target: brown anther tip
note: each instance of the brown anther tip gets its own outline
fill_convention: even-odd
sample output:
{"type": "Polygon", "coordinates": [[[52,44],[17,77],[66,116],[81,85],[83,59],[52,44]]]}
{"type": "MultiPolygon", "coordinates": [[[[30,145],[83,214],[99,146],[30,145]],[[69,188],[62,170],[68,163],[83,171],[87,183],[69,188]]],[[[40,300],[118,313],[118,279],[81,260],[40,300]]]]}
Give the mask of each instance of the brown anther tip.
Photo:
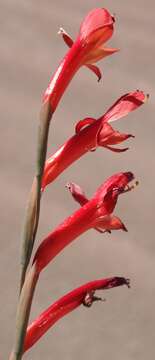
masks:
{"type": "Polygon", "coordinates": [[[128,230],[124,224],[123,225],[122,230],[126,232],[128,232],[128,230]]]}
{"type": "Polygon", "coordinates": [[[136,187],[137,186],[139,185],[139,181],[137,180],[135,183],[136,187]]]}
{"type": "Polygon", "coordinates": [[[91,306],[93,302],[93,295],[94,295],[91,291],[90,293],[88,292],[85,296],[82,302],[82,304],[86,307],[91,307],[91,306]]]}
{"type": "Polygon", "coordinates": [[[115,13],[111,15],[113,21],[115,24],[116,18],[116,13],[115,13]]]}
{"type": "Polygon", "coordinates": [[[146,103],[148,100],[150,96],[149,94],[146,94],[144,98],[143,103],[146,103]]]}
{"type": "Polygon", "coordinates": [[[130,281],[130,279],[128,277],[126,280],[126,284],[128,288],[131,288],[130,281]]]}
{"type": "Polygon", "coordinates": [[[61,27],[60,26],[58,33],[58,35],[65,34],[65,30],[61,27]]]}
{"type": "Polygon", "coordinates": [[[66,182],[65,188],[70,189],[71,188],[71,184],[68,182],[67,184],[66,182]]]}

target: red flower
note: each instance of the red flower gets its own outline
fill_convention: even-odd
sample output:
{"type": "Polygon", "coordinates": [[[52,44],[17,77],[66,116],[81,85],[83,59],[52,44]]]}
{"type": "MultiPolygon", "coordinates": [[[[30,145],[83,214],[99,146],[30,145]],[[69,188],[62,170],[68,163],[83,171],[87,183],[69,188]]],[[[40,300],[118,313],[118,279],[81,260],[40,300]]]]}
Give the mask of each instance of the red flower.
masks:
{"type": "Polygon", "coordinates": [[[116,152],[126,151],[129,148],[119,149],[111,146],[122,142],[133,135],[129,134],[124,134],[117,131],[112,128],[109,122],[117,120],[126,115],[130,112],[136,109],[144,103],[146,99],[146,97],[142,91],[137,91],[125,95],[118,99],[110,109],[101,117],[97,120],[91,118],[87,118],[83,120],[78,122],[76,126],[76,134],[72,137],[53,155],[46,161],[45,166],[42,182],[42,190],[50,183],[54,180],[68,167],[75,161],[83,155],[89,151],[95,150],[99,146],[109,149],[116,152]]]}
{"type": "Polygon", "coordinates": [[[66,294],[54,303],[46,310],[35,320],[28,327],[25,340],[24,351],[26,351],[36,343],[55,323],[60,319],[78,307],[83,304],[85,306],[90,307],[94,301],[102,301],[102,298],[95,296],[95,291],[98,290],[108,289],[119,286],[126,285],[130,287],[129,279],[126,279],[122,277],[111,277],[113,278],[102,279],[93,281],[83,285],[66,294]]]}
{"type": "MultiPolygon", "coordinates": [[[[69,217],[44,239],[38,249],[35,255],[33,263],[35,263],[36,267],[36,272],[40,273],[40,272],[58,253],[75,239],[83,233],[91,228],[107,229],[110,230],[116,228],[115,223],[116,218],[111,215],[115,207],[117,201],[118,195],[129,190],[131,188],[127,188],[127,184],[134,178],[133,174],[130,172],[126,172],[124,173],[118,173],[112,176],[103,184],[99,188],[91,200],[84,205],[69,217]]],[[[119,228],[126,229],[120,220],[119,228]]]]}
{"type": "Polygon", "coordinates": [[[66,39],[68,37],[67,43],[71,48],[63,59],[54,75],[51,79],[48,87],[45,92],[43,100],[45,102],[49,100],[51,105],[52,111],[54,112],[57,106],[59,101],[72,78],[78,69],[83,65],[88,65],[95,73],[95,66],[91,64],[100,59],[117,51],[117,49],[107,49],[101,46],[113,35],[113,31],[114,17],[105,9],[99,8],[91,11],[86,17],[81,25],[79,34],[74,44],[67,34],[66,35],[66,39]]]}
{"type": "MultiPolygon", "coordinates": [[[[127,231],[126,227],[125,226],[119,218],[113,215],[106,215],[108,216],[104,216],[104,222],[103,219],[102,219],[98,221],[97,226],[94,227],[94,229],[101,233],[103,233],[107,232],[111,233],[111,230],[117,230],[121,229],[125,231],[127,231]]],[[[78,185],[74,183],[67,183],[66,188],[68,188],[72,195],[72,196],[76,202],[77,202],[82,206],[89,202],[89,201],[85,194],[79,185],[78,185]]]]}

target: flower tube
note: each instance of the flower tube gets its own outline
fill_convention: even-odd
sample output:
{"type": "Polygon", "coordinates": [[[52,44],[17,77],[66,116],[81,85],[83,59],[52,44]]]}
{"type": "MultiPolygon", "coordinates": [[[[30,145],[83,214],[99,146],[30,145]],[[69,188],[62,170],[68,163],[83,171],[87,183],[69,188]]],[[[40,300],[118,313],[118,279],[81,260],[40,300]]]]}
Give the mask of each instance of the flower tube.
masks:
{"type": "Polygon", "coordinates": [[[129,279],[122,277],[112,277],[110,278],[106,278],[92,281],[81,286],[68,293],[59,299],[55,302],[29,325],[26,334],[24,347],[24,351],[26,351],[36,343],[55,323],[60,319],[69,313],[77,308],[82,305],[89,307],[96,301],[102,301],[102,298],[95,295],[95,290],[103,290],[124,285],[130,286],[129,279]]]}

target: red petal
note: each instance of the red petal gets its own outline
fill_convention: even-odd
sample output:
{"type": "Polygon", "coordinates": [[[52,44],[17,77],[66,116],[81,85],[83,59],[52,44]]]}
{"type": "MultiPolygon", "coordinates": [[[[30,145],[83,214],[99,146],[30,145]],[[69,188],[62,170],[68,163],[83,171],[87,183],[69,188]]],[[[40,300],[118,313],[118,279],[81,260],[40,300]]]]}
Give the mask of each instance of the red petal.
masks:
{"type": "Polygon", "coordinates": [[[86,40],[88,42],[98,46],[103,43],[107,41],[112,35],[113,31],[113,26],[114,20],[113,18],[107,10],[102,8],[97,8],[92,11],[91,10],[82,23],[80,29],[80,37],[82,40],[86,40]]]}
{"type": "Polygon", "coordinates": [[[98,78],[98,82],[101,80],[102,76],[102,74],[99,68],[100,67],[98,67],[95,65],[91,64],[87,64],[86,67],[90,69],[94,74],[95,72],[95,74],[98,78]]]}
{"type": "MultiPolygon", "coordinates": [[[[74,43],[72,39],[66,31],[62,28],[61,27],[58,33],[62,35],[64,41],[68,47],[72,47],[73,43],[74,43]]],[[[102,75],[100,69],[96,66],[91,64],[87,64],[86,67],[90,69],[98,78],[98,80],[99,82],[102,77],[102,75]]]]}
{"type": "Polygon", "coordinates": [[[62,28],[61,27],[58,33],[58,34],[62,35],[63,39],[67,46],[71,48],[73,44],[74,43],[72,39],[66,31],[62,28]]]}
{"type": "Polygon", "coordinates": [[[110,194],[109,192],[115,188],[125,188],[125,187],[128,183],[134,179],[134,176],[132,172],[121,172],[112,176],[105,181],[97,190],[95,194],[95,197],[100,198],[103,202],[103,200],[105,197],[106,196],[110,198],[110,194]]]}
{"type": "Polygon", "coordinates": [[[118,148],[106,145],[105,147],[110,150],[117,153],[124,152],[128,150],[129,148],[130,147],[122,148],[118,148]]]}
{"type": "Polygon", "coordinates": [[[66,186],[69,190],[71,194],[75,201],[76,201],[82,206],[84,205],[89,201],[85,195],[85,194],[79,185],[78,185],[74,183],[67,183],[66,186]]]}
{"type": "Polygon", "coordinates": [[[76,124],[75,129],[76,134],[77,134],[85,127],[90,125],[95,122],[96,122],[96,119],[92,118],[86,118],[82,120],[81,120],[76,124]]]}
{"type": "Polygon", "coordinates": [[[94,49],[93,49],[86,55],[84,60],[85,64],[90,63],[95,63],[106,57],[111,55],[119,51],[119,49],[113,48],[109,48],[109,49],[102,47],[98,47],[94,49]]]}
{"type": "Polygon", "coordinates": [[[122,117],[126,116],[127,114],[136,109],[143,104],[146,100],[148,96],[144,96],[146,95],[141,91],[137,91],[135,92],[134,92],[126,94],[118,99],[114,104],[102,117],[103,121],[111,122],[121,118],[122,117]]]}
{"type": "Polygon", "coordinates": [[[110,216],[104,216],[98,219],[97,220],[97,226],[95,226],[95,229],[101,232],[104,232],[110,230],[120,230],[127,231],[126,227],[125,226],[119,217],[112,215],[108,215],[110,216]]]}
{"type": "Polygon", "coordinates": [[[104,123],[103,121],[102,125],[103,124],[100,131],[98,133],[98,142],[99,146],[103,146],[104,147],[119,144],[131,137],[135,137],[133,135],[129,134],[121,133],[118,131],[114,130],[110,124],[106,122],[104,123]]]}

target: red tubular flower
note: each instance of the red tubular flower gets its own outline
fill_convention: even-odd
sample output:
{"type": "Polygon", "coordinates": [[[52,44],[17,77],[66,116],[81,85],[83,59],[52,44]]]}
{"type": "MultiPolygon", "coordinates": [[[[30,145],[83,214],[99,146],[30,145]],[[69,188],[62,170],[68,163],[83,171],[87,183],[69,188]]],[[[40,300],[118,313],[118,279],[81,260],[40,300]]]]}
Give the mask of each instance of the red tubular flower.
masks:
{"type": "Polygon", "coordinates": [[[111,277],[113,278],[102,279],[93,281],[83,285],[66,294],[54,303],[35,320],[32,323],[28,328],[27,331],[25,340],[24,351],[26,351],[36,343],[55,323],[60,319],[78,307],[83,304],[85,306],[90,307],[94,301],[102,301],[102,298],[95,296],[95,290],[103,290],[108,289],[119,286],[125,285],[130,286],[129,280],[122,277],[111,277]]]}
{"type": "Polygon", "coordinates": [[[95,150],[99,146],[109,149],[116,152],[126,151],[129,148],[119,149],[112,146],[122,142],[132,136],[131,134],[123,134],[113,129],[109,123],[116,120],[121,118],[126,115],[130,112],[136,109],[144,103],[147,97],[142,91],[136,91],[126,94],[117,100],[111,108],[102,116],[97,120],[91,118],[87,118],[78,122],[75,129],[76,134],[72,137],[53,155],[46,161],[45,166],[42,182],[42,191],[50,183],[56,179],[61,173],[75,161],[83,155],[89,151],[95,150]]]}
{"type": "MultiPolygon", "coordinates": [[[[113,215],[108,215],[104,217],[104,222],[103,219],[97,221],[97,226],[94,227],[94,229],[101,233],[105,233],[106,232],[111,233],[111,230],[117,230],[121,229],[127,232],[128,231],[123,223],[120,218],[117,217],[113,215]]],[[[79,185],[78,185],[74,183],[67,183],[66,188],[68,188],[74,199],[77,202],[82,206],[89,202],[89,201],[85,194],[79,185]]]]}
{"type": "MultiPolygon", "coordinates": [[[[112,176],[101,186],[99,188],[91,200],[84,205],[69,217],[44,239],[38,249],[35,255],[33,263],[35,263],[36,271],[39,274],[42,269],[64,248],[76,238],[86,231],[91,228],[108,229],[108,230],[115,229],[115,219],[111,215],[115,207],[117,201],[118,195],[131,189],[126,185],[135,178],[131,172],[127,172],[123,173],[122,172],[112,176]]],[[[119,228],[121,228],[125,231],[124,226],[121,222],[119,228]]]]}
{"type": "Polygon", "coordinates": [[[118,50],[116,49],[107,49],[102,46],[113,34],[113,30],[114,18],[107,10],[102,8],[98,8],[91,11],[86,17],[81,25],[79,34],[74,44],[68,35],[67,43],[71,48],[63,59],[54,75],[51,79],[48,87],[44,95],[43,102],[50,101],[52,112],[54,112],[66,88],[74,75],[79,68],[83,65],[87,65],[92,71],[96,72],[95,66],[91,64],[97,61],[104,57],[112,54],[118,50]]]}

